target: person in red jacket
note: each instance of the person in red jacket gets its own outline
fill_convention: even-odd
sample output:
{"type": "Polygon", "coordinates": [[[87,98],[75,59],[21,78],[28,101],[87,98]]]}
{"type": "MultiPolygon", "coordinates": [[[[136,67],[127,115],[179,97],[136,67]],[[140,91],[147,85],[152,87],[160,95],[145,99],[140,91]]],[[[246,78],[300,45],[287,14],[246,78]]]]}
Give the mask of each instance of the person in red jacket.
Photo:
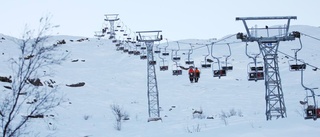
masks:
{"type": "Polygon", "coordinates": [[[196,83],[197,83],[200,77],[200,70],[196,67],[194,71],[194,78],[196,83]]]}
{"type": "Polygon", "coordinates": [[[193,67],[190,67],[188,72],[189,76],[189,79],[191,83],[193,83],[194,77],[194,72],[193,67]]]}

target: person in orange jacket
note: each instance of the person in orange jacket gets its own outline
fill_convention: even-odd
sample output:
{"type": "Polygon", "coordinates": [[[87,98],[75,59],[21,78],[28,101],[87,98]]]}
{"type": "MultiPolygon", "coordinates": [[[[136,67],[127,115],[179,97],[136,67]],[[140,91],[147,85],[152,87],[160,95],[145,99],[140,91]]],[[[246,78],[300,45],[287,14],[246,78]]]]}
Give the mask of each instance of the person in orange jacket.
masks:
{"type": "Polygon", "coordinates": [[[194,77],[194,72],[193,67],[190,67],[188,72],[189,76],[189,79],[191,83],[193,83],[194,77]]]}
{"type": "Polygon", "coordinates": [[[200,70],[196,67],[194,71],[195,74],[194,75],[195,82],[197,83],[200,77],[200,70]]]}

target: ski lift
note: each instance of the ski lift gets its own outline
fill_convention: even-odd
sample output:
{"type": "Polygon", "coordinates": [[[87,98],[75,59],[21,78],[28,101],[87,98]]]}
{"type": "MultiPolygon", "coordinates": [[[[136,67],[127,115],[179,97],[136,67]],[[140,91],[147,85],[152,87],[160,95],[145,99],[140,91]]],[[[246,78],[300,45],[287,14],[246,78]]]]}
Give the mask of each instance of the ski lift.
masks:
{"type": "Polygon", "coordinates": [[[191,49],[188,50],[188,57],[186,61],[184,62],[188,65],[192,65],[193,67],[194,63],[194,60],[191,59],[190,56],[193,52],[193,46],[190,44],[191,49]]]}
{"type": "Polygon", "coordinates": [[[230,57],[232,53],[231,54],[231,49],[229,43],[227,43],[229,51],[229,55],[226,55],[225,58],[225,62],[222,63],[226,65],[224,65],[223,64],[222,69],[227,71],[232,70],[233,70],[233,65],[232,67],[231,63],[228,62],[228,58],[230,57]]]}
{"type": "Polygon", "coordinates": [[[165,40],[167,40],[167,44],[164,49],[164,53],[163,51],[162,54],[164,56],[169,56],[169,52],[166,51],[167,47],[169,46],[168,39],[165,40]]]}
{"type": "Polygon", "coordinates": [[[319,89],[317,88],[309,88],[304,85],[303,80],[303,71],[301,68],[301,83],[302,87],[306,90],[306,96],[304,100],[305,101],[300,101],[300,104],[304,105],[305,117],[303,118],[308,119],[318,120],[316,119],[319,118],[320,118],[320,109],[316,100],[320,95],[316,95],[314,91],[315,89],[319,89]],[[309,91],[311,94],[310,96],[308,93],[309,91]]]}
{"type": "Polygon", "coordinates": [[[118,41],[116,39],[111,41],[114,43],[117,43],[118,41]]]}
{"type": "Polygon", "coordinates": [[[180,46],[178,42],[177,41],[178,49],[176,50],[172,50],[172,60],[175,61],[180,61],[181,59],[181,57],[177,55],[177,53],[180,49],[180,46]],[[175,53],[173,56],[173,51],[175,51],[175,53]]]}
{"type": "Polygon", "coordinates": [[[134,54],[134,51],[130,45],[129,44],[129,49],[128,54],[130,55],[134,54]]]}
{"type": "Polygon", "coordinates": [[[144,51],[143,51],[141,55],[140,56],[141,61],[142,60],[147,59],[147,56],[144,51]]]}
{"type": "Polygon", "coordinates": [[[212,60],[209,60],[207,58],[210,55],[209,46],[207,44],[206,47],[207,47],[208,53],[207,55],[204,55],[205,56],[204,61],[201,61],[201,66],[202,68],[211,68],[211,64],[209,62],[211,62],[212,60]],[[208,61],[210,61],[208,62],[208,61]]]}
{"type": "Polygon", "coordinates": [[[119,50],[124,50],[124,47],[122,46],[117,49],[119,50]]]}
{"type": "MultiPolygon", "coordinates": [[[[297,71],[304,70],[306,69],[306,65],[303,60],[298,59],[297,56],[298,52],[302,49],[302,45],[301,40],[299,35],[300,48],[298,49],[291,49],[293,50],[295,55],[293,60],[288,60],[288,63],[290,67],[289,70],[292,71],[297,71]],[[301,62],[303,63],[300,64],[299,65],[298,61],[301,62]]],[[[300,36],[300,34],[298,31],[297,34],[298,32],[300,36]]]]}
{"type": "MultiPolygon", "coordinates": [[[[161,60],[160,67],[160,71],[164,71],[168,70],[168,62],[164,59],[166,58],[161,57],[159,53],[158,55],[161,60]]],[[[160,48],[159,50],[161,50],[160,48]]]]}
{"type": "Polygon", "coordinates": [[[133,55],[140,55],[142,53],[136,48],[138,48],[136,44],[135,47],[135,49],[133,53],[133,55]]]}
{"type": "Polygon", "coordinates": [[[260,80],[264,80],[264,73],[263,68],[264,67],[257,65],[261,63],[258,63],[250,62],[248,65],[248,81],[253,81],[253,80],[255,81],[260,80]]]}
{"type": "Polygon", "coordinates": [[[144,50],[146,50],[146,48],[147,47],[143,46],[139,49],[144,50]]]}
{"type": "MultiPolygon", "coordinates": [[[[221,56],[220,58],[213,55],[213,48],[214,44],[212,44],[211,47],[211,54],[212,58],[217,60],[217,67],[212,67],[213,75],[213,77],[219,77],[219,80],[222,76],[226,76],[226,70],[221,68],[220,61],[221,56]]],[[[214,61],[213,64],[215,64],[214,61]]]]}
{"type": "MultiPolygon", "coordinates": [[[[177,52],[180,48],[179,43],[178,45],[179,49],[175,52],[176,54],[175,53],[176,57],[175,55],[174,57],[172,52],[172,56],[171,58],[174,63],[172,69],[173,67],[172,74],[175,76],[182,75],[182,69],[180,68],[180,64],[178,63],[180,60],[180,56],[177,56],[177,52]]],[[[173,53],[174,50],[172,50],[173,53]]]]}
{"type": "Polygon", "coordinates": [[[253,81],[253,79],[256,83],[259,80],[264,80],[264,68],[261,62],[257,62],[257,59],[260,54],[261,54],[261,50],[259,54],[255,54],[254,56],[249,55],[248,52],[247,48],[248,44],[246,44],[246,54],[248,57],[253,59],[253,62],[248,63],[247,67],[248,77],[248,81],[253,81]]]}
{"type": "Polygon", "coordinates": [[[175,65],[174,63],[172,68],[176,68],[171,71],[174,73],[171,73],[175,76],[183,75],[182,74],[182,69],[178,66],[180,66],[178,62],[175,62],[175,65]]]}
{"type": "Polygon", "coordinates": [[[156,65],[156,61],[155,60],[151,60],[150,62],[149,60],[149,65],[156,65]]]}
{"type": "Polygon", "coordinates": [[[158,53],[157,54],[161,52],[158,47],[160,45],[160,41],[159,44],[156,45],[156,50],[155,48],[154,53],[158,53]]]}

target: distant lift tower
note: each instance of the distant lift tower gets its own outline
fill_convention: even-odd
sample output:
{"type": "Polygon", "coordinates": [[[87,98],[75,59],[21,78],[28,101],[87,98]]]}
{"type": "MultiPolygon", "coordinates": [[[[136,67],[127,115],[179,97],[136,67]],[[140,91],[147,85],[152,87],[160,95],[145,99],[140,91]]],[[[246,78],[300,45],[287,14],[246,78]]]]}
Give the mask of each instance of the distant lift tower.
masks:
{"type": "Polygon", "coordinates": [[[147,84],[148,90],[147,88],[148,102],[149,120],[147,121],[156,121],[162,119],[160,118],[159,101],[158,87],[157,84],[156,73],[155,68],[156,62],[154,59],[153,50],[153,46],[155,41],[161,41],[163,36],[158,34],[163,31],[138,31],[137,33],[136,31],[137,37],[138,38],[136,38],[138,42],[144,42],[147,48],[147,84]]]}
{"type": "Polygon", "coordinates": [[[236,20],[240,20],[243,21],[247,34],[239,33],[237,34],[237,38],[240,39],[244,42],[254,42],[254,41],[258,42],[259,48],[262,53],[264,59],[265,75],[265,86],[266,114],[266,120],[270,120],[275,117],[275,118],[279,118],[279,117],[283,118],[287,116],[286,111],[280,76],[279,72],[278,59],[277,53],[280,41],[284,41],[295,40],[296,36],[288,33],[289,28],[291,19],[297,19],[297,16],[278,16],[274,17],[236,17],[236,20]],[[287,25],[280,27],[271,27],[265,26],[265,28],[257,28],[258,30],[262,29],[268,31],[267,36],[262,36],[252,35],[248,27],[246,21],[248,20],[287,20],[287,25]],[[269,36],[269,30],[276,30],[281,28],[285,33],[279,37],[279,35],[269,36]]]}
{"type": "Polygon", "coordinates": [[[106,18],[105,21],[108,21],[110,24],[110,34],[109,39],[111,39],[115,38],[116,33],[115,35],[114,24],[114,22],[119,20],[118,15],[120,14],[105,14],[106,18]]]}

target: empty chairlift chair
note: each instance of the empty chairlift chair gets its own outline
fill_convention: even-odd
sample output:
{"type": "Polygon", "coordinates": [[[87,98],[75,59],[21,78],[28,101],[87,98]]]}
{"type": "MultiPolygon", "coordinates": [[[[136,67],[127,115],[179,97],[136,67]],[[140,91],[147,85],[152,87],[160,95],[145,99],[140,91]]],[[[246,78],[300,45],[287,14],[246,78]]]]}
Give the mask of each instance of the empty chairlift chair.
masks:
{"type": "Polygon", "coordinates": [[[204,61],[201,61],[201,67],[204,68],[211,68],[211,63],[213,63],[213,60],[206,58],[210,55],[209,46],[210,45],[206,45],[208,52],[208,54],[206,55],[204,55],[204,61]]]}
{"type": "Polygon", "coordinates": [[[167,44],[164,48],[164,52],[162,52],[162,55],[165,56],[169,56],[169,52],[167,52],[167,48],[169,45],[168,40],[166,38],[167,44]]]}
{"type": "Polygon", "coordinates": [[[227,44],[229,51],[229,55],[225,55],[224,58],[225,56],[225,62],[222,62],[222,69],[228,71],[229,71],[233,70],[233,66],[232,65],[229,61],[228,59],[231,55],[231,49],[229,44],[227,44]]]}
{"type": "Polygon", "coordinates": [[[220,60],[219,57],[214,56],[213,54],[213,50],[214,44],[212,44],[211,47],[211,54],[212,58],[216,59],[218,61],[216,62],[211,63],[214,64],[212,65],[216,64],[216,66],[213,66],[212,69],[213,73],[213,77],[217,77],[222,78],[220,77],[226,76],[226,70],[221,68],[220,60]]]}
{"type": "MultiPolygon", "coordinates": [[[[158,54],[158,55],[161,60],[159,67],[160,67],[160,71],[167,71],[168,69],[168,61],[166,61],[164,57],[161,57],[161,54],[158,54]]],[[[161,50],[160,48],[159,50],[161,50]]]]}
{"type": "Polygon", "coordinates": [[[298,53],[302,48],[302,46],[300,38],[299,37],[300,44],[300,48],[298,49],[292,49],[294,52],[294,59],[290,60],[288,60],[289,68],[290,71],[297,71],[304,70],[306,69],[306,65],[303,60],[297,58],[298,53]]]}
{"type": "Polygon", "coordinates": [[[190,57],[193,52],[193,47],[190,43],[191,49],[188,50],[188,57],[185,62],[186,64],[190,66],[194,66],[194,60],[190,57]]]}

